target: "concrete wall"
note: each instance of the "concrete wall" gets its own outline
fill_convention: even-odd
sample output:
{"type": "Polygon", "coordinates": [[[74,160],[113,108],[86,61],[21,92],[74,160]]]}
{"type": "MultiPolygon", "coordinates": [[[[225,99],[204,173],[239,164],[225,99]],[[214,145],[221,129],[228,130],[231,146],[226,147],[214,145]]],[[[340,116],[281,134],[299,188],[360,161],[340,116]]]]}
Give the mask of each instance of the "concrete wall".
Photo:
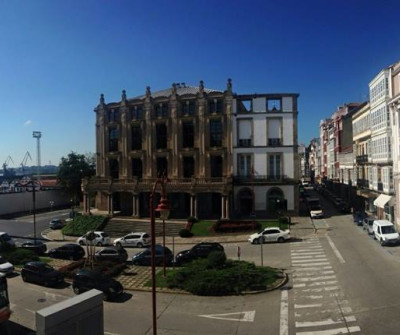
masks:
{"type": "Polygon", "coordinates": [[[97,290],[91,290],[82,294],[58,303],[40,310],[36,312],[36,323],[37,335],[84,335],[88,334],[93,335],[104,335],[103,294],[103,293],[97,290]]]}
{"type": "MultiPolygon", "coordinates": [[[[5,193],[0,194],[0,215],[5,215],[24,212],[31,212],[33,208],[33,199],[32,192],[23,192],[19,193],[5,193]]],[[[39,191],[35,192],[36,204],[36,209],[39,210],[41,209],[50,208],[50,201],[54,201],[53,207],[66,206],[70,204],[70,197],[66,195],[63,191],[59,190],[48,190],[46,191],[39,191]]]]}

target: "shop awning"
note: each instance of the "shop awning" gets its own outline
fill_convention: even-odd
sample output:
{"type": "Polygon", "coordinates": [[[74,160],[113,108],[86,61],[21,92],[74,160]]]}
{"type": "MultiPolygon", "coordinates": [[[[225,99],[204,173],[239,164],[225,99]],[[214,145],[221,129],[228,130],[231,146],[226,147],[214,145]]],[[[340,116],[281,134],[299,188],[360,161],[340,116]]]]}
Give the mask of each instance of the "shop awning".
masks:
{"type": "Polygon", "coordinates": [[[374,205],[380,208],[384,208],[385,205],[389,200],[390,202],[391,196],[383,194],[380,194],[374,201],[374,205]]]}

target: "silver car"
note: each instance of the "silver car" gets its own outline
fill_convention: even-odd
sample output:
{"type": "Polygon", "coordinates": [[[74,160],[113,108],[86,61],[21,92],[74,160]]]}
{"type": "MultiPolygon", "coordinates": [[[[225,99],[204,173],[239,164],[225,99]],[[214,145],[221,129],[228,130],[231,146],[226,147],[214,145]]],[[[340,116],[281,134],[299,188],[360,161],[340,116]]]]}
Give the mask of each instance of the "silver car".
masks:
{"type": "Polygon", "coordinates": [[[133,233],[133,232],[128,234],[123,237],[115,239],[113,243],[115,245],[113,246],[133,247],[137,247],[142,248],[142,247],[150,245],[150,235],[144,232],[137,232],[133,233]]]}

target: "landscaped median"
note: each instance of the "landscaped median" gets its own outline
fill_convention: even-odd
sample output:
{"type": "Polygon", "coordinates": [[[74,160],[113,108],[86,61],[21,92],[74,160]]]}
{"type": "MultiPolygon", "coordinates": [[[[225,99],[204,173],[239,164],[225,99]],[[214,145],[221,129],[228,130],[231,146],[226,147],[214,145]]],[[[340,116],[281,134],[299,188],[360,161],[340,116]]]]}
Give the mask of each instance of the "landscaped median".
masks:
{"type": "MultiPolygon", "coordinates": [[[[268,267],[261,267],[257,266],[253,263],[243,261],[227,260],[224,252],[212,252],[207,259],[199,259],[189,263],[184,267],[172,269],[168,269],[166,277],[164,279],[162,271],[158,271],[156,280],[157,288],[164,289],[175,290],[192,294],[206,296],[217,296],[236,295],[269,291],[283,285],[287,280],[286,274],[281,270],[268,267]]],[[[147,288],[151,286],[151,279],[146,284],[147,288]]]]}

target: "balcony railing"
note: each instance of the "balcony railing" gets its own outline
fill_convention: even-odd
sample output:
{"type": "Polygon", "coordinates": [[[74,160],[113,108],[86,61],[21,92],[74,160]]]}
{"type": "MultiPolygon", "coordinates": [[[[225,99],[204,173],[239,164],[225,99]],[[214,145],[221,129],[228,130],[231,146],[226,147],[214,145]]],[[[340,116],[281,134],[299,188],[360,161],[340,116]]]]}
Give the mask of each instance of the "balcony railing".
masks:
{"type": "Polygon", "coordinates": [[[268,145],[271,146],[279,146],[283,143],[282,142],[280,138],[269,138],[268,141],[268,145]]]}
{"type": "Polygon", "coordinates": [[[251,141],[252,143],[251,139],[239,139],[238,142],[238,146],[241,147],[250,147],[252,145],[251,141]]]}
{"type": "Polygon", "coordinates": [[[277,176],[271,175],[237,175],[233,177],[234,182],[239,183],[247,183],[274,182],[290,182],[295,180],[291,178],[290,178],[286,175],[275,175],[277,176]]]}
{"type": "Polygon", "coordinates": [[[368,161],[368,155],[359,155],[357,156],[356,157],[356,163],[358,164],[367,163],[368,161]]]}

